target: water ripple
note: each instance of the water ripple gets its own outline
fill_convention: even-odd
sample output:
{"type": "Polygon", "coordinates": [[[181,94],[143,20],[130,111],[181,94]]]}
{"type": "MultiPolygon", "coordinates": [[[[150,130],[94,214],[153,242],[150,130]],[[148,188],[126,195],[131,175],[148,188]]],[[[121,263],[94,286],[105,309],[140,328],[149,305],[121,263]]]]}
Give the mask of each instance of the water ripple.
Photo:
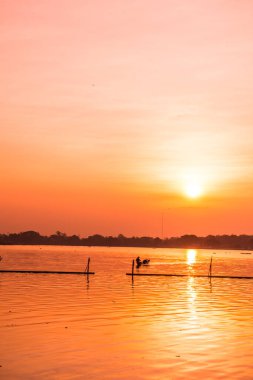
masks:
{"type": "MultiPolygon", "coordinates": [[[[140,272],[200,274],[207,275],[212,251],[196,251],[160,249],[63,247],[1,247],[0,254],[5,258],[1,263],[1,269],[74,270],[84,270],[88,257],[91,257],[91,269],[97,273],[93,276],[75,276],[32,274],[13,274],[1,273],[0,278],[0,326],[2,346],[0,376],[7,379],[120,379],[124,380],[194,379],[199,377],[206,379],[252,379],[253,325],[253,280],[232,279],[181,277],[135,277],[133,282],[125,273],[130,272],[132,259],[138,255],[152,259],[150,267],[140,268],[140,272]]],[[[238,252],[218,251],[213,259],[213,273],[221,275],[251,276],[253,272],[253,255],[245,257],[238,252]]]]}

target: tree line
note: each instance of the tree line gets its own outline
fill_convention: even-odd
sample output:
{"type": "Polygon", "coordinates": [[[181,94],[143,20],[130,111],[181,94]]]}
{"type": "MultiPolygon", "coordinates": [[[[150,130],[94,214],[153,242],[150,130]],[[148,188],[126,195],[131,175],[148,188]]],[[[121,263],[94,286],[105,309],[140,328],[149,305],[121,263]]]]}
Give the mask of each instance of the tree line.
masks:
{"type": "Polygon", "coordinates": [[[71,235],[69,236],[65,233],[59,231],[49,236],[45,236],[35,231],[24,231],[26,232],[4,234],[0,234],[0,245],[49,245],[84,246],[100,246],[123,247],[135,247],[172,248],[227,249],[232,249],[253,250],[253,235],[209,235],[204,237],[200,237],[195,235],[185,235],[178,237],[170,237],[162,239],[158,237],[151,237],[147,236],[137,237],[127,237],[121,234],[117,236],[105,236],[97,234],[82,238],[77,235],[71,235]]]}

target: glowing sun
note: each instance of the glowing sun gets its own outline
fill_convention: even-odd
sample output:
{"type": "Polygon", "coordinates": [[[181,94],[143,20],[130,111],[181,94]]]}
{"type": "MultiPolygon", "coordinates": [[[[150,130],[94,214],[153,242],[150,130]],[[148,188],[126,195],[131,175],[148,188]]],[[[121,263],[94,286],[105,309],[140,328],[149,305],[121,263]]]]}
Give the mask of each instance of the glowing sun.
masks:
{"type": "Polygon", "coordinates": [[[190,182],[186,184],[185,189],[185,195],[190,198],[196,198],[200,197],[203,193],[203,189],[200,183],[194,182],[190,182]]]}

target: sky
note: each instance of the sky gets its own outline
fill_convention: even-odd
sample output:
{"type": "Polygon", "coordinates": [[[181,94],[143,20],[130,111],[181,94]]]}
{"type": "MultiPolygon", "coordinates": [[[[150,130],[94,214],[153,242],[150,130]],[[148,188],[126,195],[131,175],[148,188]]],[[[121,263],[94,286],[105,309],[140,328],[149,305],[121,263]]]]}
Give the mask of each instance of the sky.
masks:
{"type": "Polygon", "coordinates": [[[253,234],[253,192],[253,25],[252,20],[253,4],[251,0],[105,0],[0,0],[0,129],[1,190],[0,195],[0,233],[34,230],[44,234],[51,234],[58,230],[66,233],[87,236],[92,234],[138,236],[179,236],[185,234],[253,234]]]}

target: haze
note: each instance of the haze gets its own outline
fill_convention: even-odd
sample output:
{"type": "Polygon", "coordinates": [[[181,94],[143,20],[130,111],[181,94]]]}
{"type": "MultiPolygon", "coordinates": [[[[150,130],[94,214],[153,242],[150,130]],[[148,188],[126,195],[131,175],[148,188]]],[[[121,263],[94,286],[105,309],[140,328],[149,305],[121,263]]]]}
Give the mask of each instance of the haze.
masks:
{"type": "Polygon", "coordinates": [[[2,0],[0,16],[1,77],[0,100],[1,139],[0,144],[1,172],[0,233],[31,230],[47,234],[57,230],[84,235],[98,233],[109,235],[123,234],[128,235],[176,236],[189,233],[201,235],[214,234],[252,234],[253,190],[253,156],[252,152],[253,122],[253,43],[252,2],[247,0],[237,1],[229,0],[140,1],[54,0],[22,1],[2,0]],[[198,196],[187,196],[185,191],[194,188],[198,196]]]}

